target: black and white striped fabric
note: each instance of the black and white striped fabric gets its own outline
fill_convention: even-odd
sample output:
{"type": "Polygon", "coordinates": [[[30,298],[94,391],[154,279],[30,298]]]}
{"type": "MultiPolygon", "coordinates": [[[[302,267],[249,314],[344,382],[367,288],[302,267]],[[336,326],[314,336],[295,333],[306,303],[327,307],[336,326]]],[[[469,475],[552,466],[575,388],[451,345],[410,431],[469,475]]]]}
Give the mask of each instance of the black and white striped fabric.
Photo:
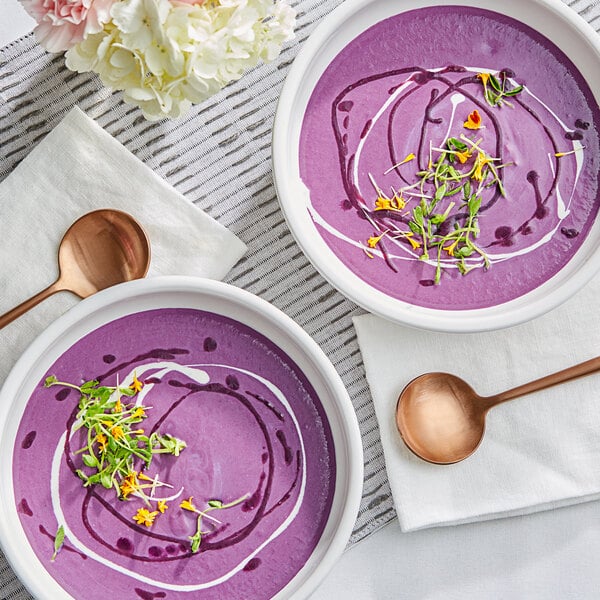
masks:
{"type": "MultiPolygon", "coordinates": [[[[123,104],[119,94],[111,94],[94,75],[72,73],[65,68],[63,56],[47,54],[29,35],[0,50],[0,181],[4,178],[65,115],[76,104],[144,162],[193,202],[236,234],[248,245],[249,251],[229,275],[227,281],[262,297],[282,310],[299,323],[318,342],[335,366],[346,386],[359,418],[364,448],[365,477],[362,506],[349,544],[354,544],[395,517],[374,411],[351,318],[363,312],[330,286],[315,270],[296,245],[285,223],[276,198],[271,171],[271,131],[277,98],[289,67],[302,44],[319,21],[342,0],[297,0],[298,20],[295,40],[287,45],[276,62],[258,67],[178,121],[152,123],[144,120],[139,110],[123,104]]],[[[0,599],[23,600],[30,597],[0,553],[0,599]]],[[[600,30],[600,0],[577,0],[568,3],[596,28],[600,30]]]]}

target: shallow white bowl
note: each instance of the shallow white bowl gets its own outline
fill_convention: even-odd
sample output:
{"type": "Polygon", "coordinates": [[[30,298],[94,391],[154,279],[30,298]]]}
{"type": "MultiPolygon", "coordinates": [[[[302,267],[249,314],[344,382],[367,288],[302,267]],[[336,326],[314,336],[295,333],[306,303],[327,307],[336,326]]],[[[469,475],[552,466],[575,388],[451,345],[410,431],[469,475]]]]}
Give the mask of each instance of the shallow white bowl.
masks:
{"type": "Polygon", "coordinates": [[[323,406],[330,425],[335,449],[336,478],[334,495],[329,518],[320,540],[308,562],[276,598],[306,598],[324,577],[345,548],[353,528],[361,499],[363,478],[362,444],[356,416],[345,388],[335,369],[318,346],[303,329],[283,313],[265,301],[236,287],[215,281],[189,277],[156,277],[124,284],[103,291],[83,301],[51,325],[28,349],[14,367],[0,392],[0,543],[13,569],[36,598],[51,600],[71,598],[48,573],[29,545],[18,515],[13,490],[12,458],[16,435],[25,408],[34,388],[57,358],[86,334],[107,323],[126,315],[159,308],[193,308],[227,316],[258,331],[280,348],[297,364],[313,386],[323,406]]]}
{"type": "Polygon", "coordinates": [[[350,299],[367,310],[398,323],[437,331],[454,332],[472,332],[502,328],[530,320],[561,304],[587,283],[600,268],[600,221],[596,220],[582,246],[564,268],[538,288],[509,302],[486,308],[469,310],[443,310],[427,308],[393,298],[366,283],[337,258],[318,232],[308,210],[309,192],[299,176],[299,141],[305,111],[314,88],[329,64],[346,45],[374,24],[399,13],[423,7],[458,5],[485,9],[506,15],[533,28],[556,44],[572,61],[586,80],[596,100],[600,102],[600,36],[581,17],[559,0],[465,0],[457,1],[431,0],[406,0],[401,3],[385,0],[346,0],[315,29],[295,60],[285,82],[278,104],[273,133],[273,160],[275,184],[282,209],[292,233],[306,256],[328,281],[350,299]]]}

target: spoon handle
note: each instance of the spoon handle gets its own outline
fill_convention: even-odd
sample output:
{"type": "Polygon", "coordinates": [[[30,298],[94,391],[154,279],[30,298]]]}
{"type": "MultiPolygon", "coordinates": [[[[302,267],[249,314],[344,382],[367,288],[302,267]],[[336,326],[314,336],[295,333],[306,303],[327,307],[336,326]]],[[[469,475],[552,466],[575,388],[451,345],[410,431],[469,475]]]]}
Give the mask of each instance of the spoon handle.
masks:
{"type": "Polygon", "coordinates": [[[10,310],[0,317],[0,329],[2,329],[14,320],[53,294],[63,289],[59,282],[57,281],[27,300],[10,310]]]}
{"type": "Polygon", "coordinates": [[[508,401],[527,394],[551,387],[584,376],[600,371],[600,357],[597,357],[581,363],[509,390],[489,398],[489,407],[508,401]]]}

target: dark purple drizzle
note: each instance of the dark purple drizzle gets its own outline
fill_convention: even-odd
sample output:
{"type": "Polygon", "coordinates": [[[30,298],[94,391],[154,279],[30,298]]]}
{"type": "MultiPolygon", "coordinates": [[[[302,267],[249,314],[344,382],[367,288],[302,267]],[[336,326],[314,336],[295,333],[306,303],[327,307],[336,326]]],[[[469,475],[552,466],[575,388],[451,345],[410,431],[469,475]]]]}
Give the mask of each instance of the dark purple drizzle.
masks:
{"type": "Polygon", "coordinates": [[[60,402],[64,401],[70,394],[72,390],[70,389],[72,388],[64,388],[60,390],[55,394],[55,399],[60,402]]]}
{"type": "Polygon", "coordinates": [[[24,438],[22,442],[21,447],[24,449],[29,449],[32,445],[33,444],[37,434],[38,433],[34,430],[35,431],[30,431],[24,438]]]}
{"type": "Polygon", "coordinates": [[[261,563],[261,559],[255,557],[251,559],[250,559],[245,566],[244,565],[243,571],[250,572],[248,571],[253,571],[259,567],[261,563]]]}
{"type": "Polygon", "coordinates": [[[163,591],[155,592],[151,592],[138,588],[134,588],[134,590],[139,597],[143,600],[154,600],[160,598],[165,598],[167,594],[163,591]]]}
{"type": "Polygon", "coordinates": [[[206,352],[211,352],[215,351],[217,347],[217,343],[213,338],[209,337],[206,337],[204,341],[203,347],[206,352]]]}
{"type": "Polygon", "coordinates": [[[18,512],[19,512],[26,515],[30,517],[33,516],[33,512],[29,506],[28,501],[24,498],[22,498],[18,506],[18,512]]]}

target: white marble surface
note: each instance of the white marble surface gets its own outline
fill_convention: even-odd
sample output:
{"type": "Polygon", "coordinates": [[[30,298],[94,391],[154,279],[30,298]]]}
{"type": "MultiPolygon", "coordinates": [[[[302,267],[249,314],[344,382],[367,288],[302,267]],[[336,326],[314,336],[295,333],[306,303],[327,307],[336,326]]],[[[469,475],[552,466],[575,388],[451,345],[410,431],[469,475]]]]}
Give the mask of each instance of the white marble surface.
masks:
{"type": "MultiPolygon", "coordinates": [[[[488,599],[567,600],[595,600],[600,598],[600,570],[597,565],[600,554],[600,503],[594,502],[568,508],[522,517],[454,527],[432,529],[403,535],[395,522],[346,552],[314,595],[313,600],[355,599],[360,600],[484,600],[488,599]]],[[[16,0],[0,0],[0,47],[27,33],[34,25],[16,0]]]]}

